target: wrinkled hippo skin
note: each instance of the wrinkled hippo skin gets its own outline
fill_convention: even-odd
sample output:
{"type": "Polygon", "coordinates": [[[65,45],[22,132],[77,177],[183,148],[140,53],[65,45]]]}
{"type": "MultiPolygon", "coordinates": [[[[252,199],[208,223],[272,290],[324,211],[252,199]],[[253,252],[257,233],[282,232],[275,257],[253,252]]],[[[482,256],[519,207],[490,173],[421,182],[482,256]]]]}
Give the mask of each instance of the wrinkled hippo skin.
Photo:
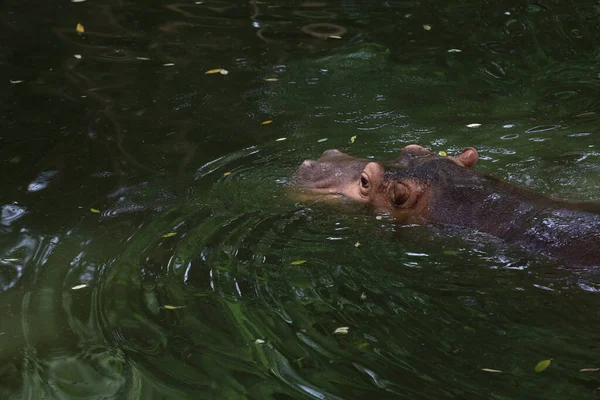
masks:
{"type": "Polygon", "coordinates": [[[293,182],[301,199],[335,199],[366,204],[379,212],[389,213],[397,222],[458,226],[480,231],[519,245],[529,251],[550,257],[567,266],[587,266],[600,265],[600,204],[590,203],[576,203],[553,199],[476,172],[472,169],[478,161],[478,152],[473,148],[466,148],[457,157],[443,157],[435,154],[418,145],[411,145],[402,149],[399,157],[391,161],[378,162],[352,157],[337,150],[328,150],[317,160],[305,160],[294,175],[293,182]]]}

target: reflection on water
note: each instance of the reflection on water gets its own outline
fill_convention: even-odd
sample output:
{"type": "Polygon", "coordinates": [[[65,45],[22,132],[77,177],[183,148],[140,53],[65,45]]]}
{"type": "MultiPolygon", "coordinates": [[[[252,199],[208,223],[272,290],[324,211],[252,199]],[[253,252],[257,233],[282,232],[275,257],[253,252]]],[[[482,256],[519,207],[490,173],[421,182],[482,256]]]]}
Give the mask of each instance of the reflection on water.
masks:
{"type": "Polygon", "coordinates": [[[1,88],[7,99],[0,115],[0,158],[3,168],[0,232],[0,398],[322,398],[501,399],[521,397],[553,399],[598,398],[598,375],[580,370],[600,367],[595,357],[599,281],[595,270],[568,270],[475,232],[395,225],[354,210],[296,204],[286,196],[286,185],[298,162],[334,147],[362,157],[390,158],[409,142],[452,154],[469,145],[479,148],[479,170],[543,193],[576,200],[599,200],[597,35],[598,7],[585,3],[494,4],[405,2],[360,3],[208,1],[181,3],[70,2],[61,8],[8,1],[0,18],[5,45],[0,50],[1,88]],[[553,359],[547,371],[534,373],[536,363],[553,359]],[[228,75],[204,73],[215,68],[226,68],[228,75]]]}

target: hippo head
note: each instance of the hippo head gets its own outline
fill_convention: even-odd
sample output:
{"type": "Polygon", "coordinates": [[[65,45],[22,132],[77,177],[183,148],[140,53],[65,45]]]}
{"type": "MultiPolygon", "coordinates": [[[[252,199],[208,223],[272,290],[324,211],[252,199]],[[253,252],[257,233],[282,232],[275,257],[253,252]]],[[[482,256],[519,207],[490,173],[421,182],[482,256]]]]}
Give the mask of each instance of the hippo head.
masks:
{"type": "Polygon", "coordinates": [[[478,162],[478,152],[473,148],[465,148],[457,157],[444,157],[433,153],[418,145],[410,145],[403,148],[398,158],[389,161],[379,162],[356,158],[337,150],[328,150],[317,160],[305,160],[298,169],[293,180],[295,186],[302,189],[303,199],[318,198],[335,198],[367,204],[381,211],[388,212],[397,220],[410,222],[416,218],[427,218],[430,203],[434,197],[440,197],[441,193],[450,186],[456,187],[476,179],[478,175],[470,169],[478,162]]]}

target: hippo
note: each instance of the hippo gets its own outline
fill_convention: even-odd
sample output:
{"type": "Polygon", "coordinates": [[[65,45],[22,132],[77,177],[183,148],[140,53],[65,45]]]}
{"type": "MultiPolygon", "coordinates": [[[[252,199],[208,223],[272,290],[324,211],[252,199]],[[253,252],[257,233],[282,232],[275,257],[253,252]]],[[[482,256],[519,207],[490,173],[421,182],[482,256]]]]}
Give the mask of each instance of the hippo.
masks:
{"type": "Polygon", "coordinates": [[[393,220],[405,224],[417,224],[460,227],[485,233],[517,245],[532,253],[541,254],[566,266],[579,266],[584,267],[600,265],[600,203],[571,202],[548,197],[472,170],[479,158],[477,150],[471,147],[465,148],[455,157],[438,155],[429,151],[422,146],[413,144],[403,148],[397,158],[389,161],[374,161],[353,157],[338,150],[326,150],[318,160],[305,160],[298,168],[292,179],[293,185],[302,200],[313,199],[334,199],[354,203],[362,203],[378,212],[390,215],[393,220]]]}

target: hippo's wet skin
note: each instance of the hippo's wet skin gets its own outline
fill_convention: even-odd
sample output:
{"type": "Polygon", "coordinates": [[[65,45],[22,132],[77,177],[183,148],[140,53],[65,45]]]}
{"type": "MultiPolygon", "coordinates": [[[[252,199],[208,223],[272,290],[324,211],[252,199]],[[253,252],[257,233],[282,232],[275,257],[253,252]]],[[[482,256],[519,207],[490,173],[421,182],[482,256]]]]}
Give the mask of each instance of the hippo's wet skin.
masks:
{"type": "Polygon", "coordinates": [[[478,152],[473,148],[466,148],[456,157],[441,157],[416,144],[404,148],[397,159],[384,162],[373,162],[352,157],[337,150],[328,150],[317,160],[305,160],[296,172],[293,181],[304,199],[333,197],[363,203],[390,214],[397,221],[408,223],[427,223],[465,227],[481,231],[519,245],[530,251],[543,254],[568,266],[585,266],[600,265],[600,204],[568,202],[549,198],[525,189],[519,188],[494,178],[480,175],[471,169],[478,162],[478,152]]]}

